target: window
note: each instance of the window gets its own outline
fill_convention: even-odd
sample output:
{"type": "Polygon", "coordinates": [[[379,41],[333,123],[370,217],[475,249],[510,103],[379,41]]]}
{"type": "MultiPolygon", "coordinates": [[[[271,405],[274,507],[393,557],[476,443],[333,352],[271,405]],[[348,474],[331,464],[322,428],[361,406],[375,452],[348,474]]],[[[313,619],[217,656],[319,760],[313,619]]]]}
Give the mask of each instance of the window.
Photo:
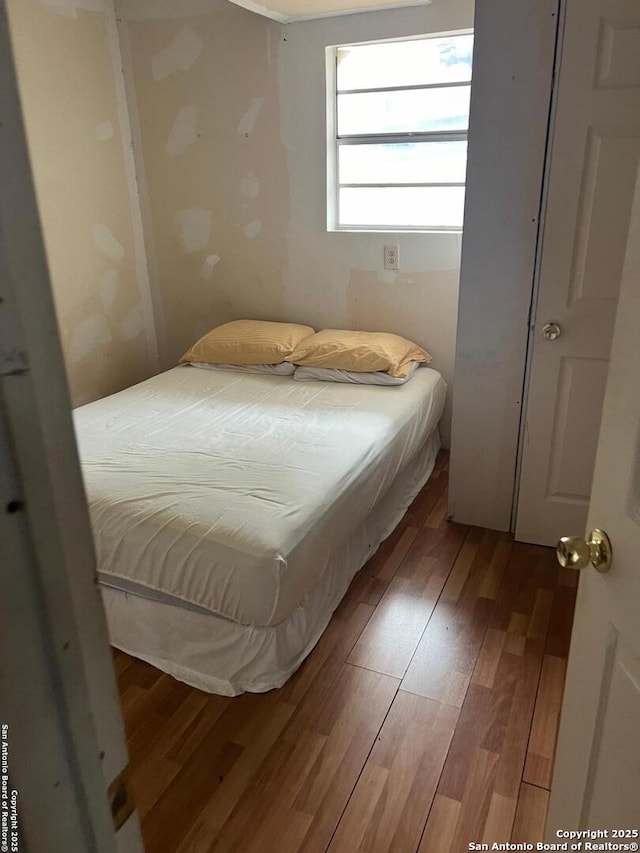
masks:
{"type": "Polygon", "coordinates": [[[329,109],[328,164],[328,230],[460,230],[463,219],[473,37],[468,33],[328,48],[329,109]]]}

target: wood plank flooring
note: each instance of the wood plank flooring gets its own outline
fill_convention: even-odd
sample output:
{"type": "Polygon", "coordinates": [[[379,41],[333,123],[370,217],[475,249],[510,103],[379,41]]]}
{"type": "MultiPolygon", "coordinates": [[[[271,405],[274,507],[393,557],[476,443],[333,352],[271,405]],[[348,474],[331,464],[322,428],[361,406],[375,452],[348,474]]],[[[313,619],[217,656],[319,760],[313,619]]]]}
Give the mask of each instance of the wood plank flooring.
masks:
{"type": "Polygon", "coordinates": [[[232,699],[203,694],[118,651],[114,655],[131,761],[131,781],[148,853],[295,853],[299,851],[341,853],[463,853],[471,841],[540,841],[545,821],[578,574],[558,568],[551,550],[513,542],[508,535],[446,522],[447,454],[441,453],[433,475],[400,524],[356,578],[314,651],[284,688],[260,695],[247,694],[232,699]]]}

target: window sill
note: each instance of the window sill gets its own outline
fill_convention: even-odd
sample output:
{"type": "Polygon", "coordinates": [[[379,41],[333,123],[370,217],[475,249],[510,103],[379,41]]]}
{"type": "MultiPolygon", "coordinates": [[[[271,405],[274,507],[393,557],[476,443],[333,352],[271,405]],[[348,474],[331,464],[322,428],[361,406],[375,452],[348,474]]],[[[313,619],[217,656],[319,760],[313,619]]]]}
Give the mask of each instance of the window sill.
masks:
{"type": "Polygon", "coordinates": [[[335,226],[333,227],[327,227],[327,233],[372,234],[386,234],[390,235],[397,234],[449,234],[460,235],[463,231],[463,227],[449,227],[417,228],[366,227],[348,226],[335,226]]]}

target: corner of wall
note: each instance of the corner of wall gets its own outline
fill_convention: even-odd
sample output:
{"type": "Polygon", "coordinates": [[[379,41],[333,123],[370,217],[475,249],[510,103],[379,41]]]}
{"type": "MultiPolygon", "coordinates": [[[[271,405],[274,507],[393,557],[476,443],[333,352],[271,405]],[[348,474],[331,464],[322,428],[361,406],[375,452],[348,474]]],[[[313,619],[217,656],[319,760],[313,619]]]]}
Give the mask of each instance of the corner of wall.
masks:
{"type": "Polygon", "coordinates": [[[129,187],[137,236],[136,244],[140,252],[140,265],[141,285],[145,288],[148,313],[153,327],[155,342],[153,353],[155,363],[158,368],[163,369],[168,366],[166,358],[166,331],[162,300],[159,292],[157,259],[144,161],[142,151],[139,116],[132,66],[131,48],[128,24],[122,0],[110,0],[114,8],[115,43],[114,72],[120,85],[122,96],[121,102],[123,142],[128,168],[129,187]]]}

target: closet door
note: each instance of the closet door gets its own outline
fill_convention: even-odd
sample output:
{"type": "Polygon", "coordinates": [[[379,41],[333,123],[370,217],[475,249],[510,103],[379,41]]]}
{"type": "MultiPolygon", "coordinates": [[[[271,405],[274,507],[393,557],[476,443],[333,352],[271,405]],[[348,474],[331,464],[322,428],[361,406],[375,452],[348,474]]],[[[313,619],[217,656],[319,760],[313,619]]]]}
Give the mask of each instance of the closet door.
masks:
{"type": "Polygon", "coordinates": [[[516,525],[517,540],[550,545],[568,531],[583,534],[588,510],[615,313],[617,305],[637,167],[640,157],[640,4],[635,0],[567,0],[562,42],[539,269],[539,290],[535,315],[529,389],[524,426],[522,462],[516,525]]]}

